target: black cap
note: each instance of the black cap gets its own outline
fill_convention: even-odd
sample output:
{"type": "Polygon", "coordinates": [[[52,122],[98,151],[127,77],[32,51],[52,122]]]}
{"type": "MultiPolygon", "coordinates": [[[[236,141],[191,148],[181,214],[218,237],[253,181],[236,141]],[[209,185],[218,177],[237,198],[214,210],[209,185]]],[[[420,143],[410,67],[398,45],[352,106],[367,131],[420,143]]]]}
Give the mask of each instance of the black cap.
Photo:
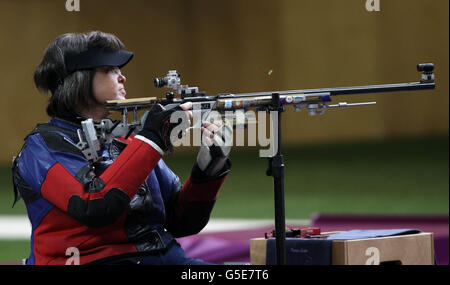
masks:
{"type": "Polygon", "coordinates": [[[69,74],[75,71],[80,70],[90,69],[103,66],[116,66],[121,68],[127,64],[133,57],[134,53],[124,50],[116,50],[96,48],[90,48],[90,49],[75,55],[67,58],[65,62],[66,66],[66,69],[69,74]]]}

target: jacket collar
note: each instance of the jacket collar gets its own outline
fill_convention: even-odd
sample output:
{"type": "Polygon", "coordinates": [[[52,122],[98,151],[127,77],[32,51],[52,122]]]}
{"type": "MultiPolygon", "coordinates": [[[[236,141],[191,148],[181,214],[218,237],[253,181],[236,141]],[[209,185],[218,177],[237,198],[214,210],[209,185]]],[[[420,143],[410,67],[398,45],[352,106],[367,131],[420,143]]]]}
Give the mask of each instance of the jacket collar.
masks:
{"type": "Polygon", "coordinates": [[[48,122],[50,123],[57,126],[71,130],[76,131],[78,130],[76,129],[81,129],[81,122],[87,118],[79,117],[71,119],[64,119],[56,117],[54,117],[48,122]]]}

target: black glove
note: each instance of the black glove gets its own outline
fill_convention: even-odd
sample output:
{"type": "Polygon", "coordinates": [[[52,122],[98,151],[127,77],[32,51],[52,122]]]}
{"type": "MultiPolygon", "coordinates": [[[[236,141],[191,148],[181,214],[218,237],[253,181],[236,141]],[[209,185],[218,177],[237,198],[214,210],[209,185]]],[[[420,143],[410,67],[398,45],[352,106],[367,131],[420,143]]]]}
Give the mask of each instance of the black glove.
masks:
{"type": "Polygon", "coordinates": [[[189,120],[185,114],[185,120],[179,119],[177,122],[173,123],[170,122],[170,118],[175,111],[179,111],[184,112],[180,106],[178,106],[168,110],[165,110],[160,104],[156,104],[151,110],[146,112],[147,113],[142,116],[143,124],[142,130],[137,134],[143,136],[152,141],[161,148],[164,152],[171,152],[173,148],[171,141],[171,135],[173,140],[179,138],[183,135],[182,131],[176,134],[171,134],[173,129],[178,125],[183,124],[183,128],[180,129],[184,130],[189,127],[189,120]]]}

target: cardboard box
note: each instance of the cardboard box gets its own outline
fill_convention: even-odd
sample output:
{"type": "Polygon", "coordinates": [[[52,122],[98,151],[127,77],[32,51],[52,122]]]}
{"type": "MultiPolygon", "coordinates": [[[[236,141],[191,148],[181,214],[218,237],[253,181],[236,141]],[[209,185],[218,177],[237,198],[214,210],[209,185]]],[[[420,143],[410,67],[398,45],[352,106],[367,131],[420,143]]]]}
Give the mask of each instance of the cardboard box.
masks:
{"type": "MultiPolygon", "coordinates": [[[[419,265],[434,265],[434,245],[432,233],[420,233],[414,234],[351,240],[332,240],[331,265],[371,265],[386,264],[419,265]]],[[[266,265],[266,256],[267,240],[263,238],[250,239],[250,261],[252,265],[266,265]]]]}

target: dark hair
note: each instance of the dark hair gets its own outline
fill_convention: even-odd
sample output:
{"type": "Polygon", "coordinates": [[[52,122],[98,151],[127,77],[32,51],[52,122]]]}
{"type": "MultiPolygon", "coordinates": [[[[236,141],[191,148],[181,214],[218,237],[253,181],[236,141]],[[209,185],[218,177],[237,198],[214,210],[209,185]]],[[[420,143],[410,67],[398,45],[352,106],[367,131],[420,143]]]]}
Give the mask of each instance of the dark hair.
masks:
{"type": "Polygon", "coordinates": [[[52,93],[46,110],[49,117],[72,118],[77,117],[80,109],[88,107],[89,101],[89,97],[92,96],[92,81],[95,73],[95,69],[75,71],[69,74],[66,68],[65,62],[68,57],[78,54],[92,48],[105,48],[115,50],[125,49],[123,43],[114,35],[98,31],[94,31],[86,33],[69,33],[61,35],[54,40],[46,49],[40,63],[34,73],[34,81],[36,86],[40,91],[52,93]]]}

